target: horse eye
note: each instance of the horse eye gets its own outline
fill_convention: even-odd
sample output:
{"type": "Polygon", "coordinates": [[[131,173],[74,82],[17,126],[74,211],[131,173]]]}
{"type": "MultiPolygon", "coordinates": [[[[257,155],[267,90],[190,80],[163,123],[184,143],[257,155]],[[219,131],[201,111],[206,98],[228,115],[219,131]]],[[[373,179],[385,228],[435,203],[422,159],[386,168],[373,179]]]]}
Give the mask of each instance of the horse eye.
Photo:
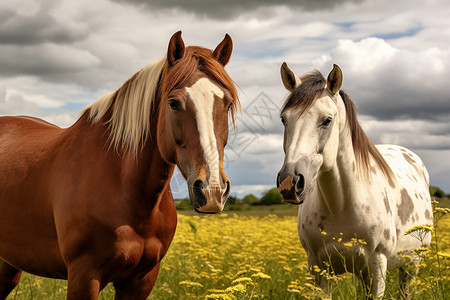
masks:
{"type": "Polygon", "coordinates": [[[172,99],[170,100],[169,101],[169,106],[171,110],[180,110],[181,106],[180,102],[176,100],[172,99]]]}
{"type": "Polygon", "coordinates": [[[230,103],[227,108],[228,112],[231,108],[233,103],[230,103]]]}
{"type": "Polygon", "coordinates": [[[281,121],[283,125],[285,125],[285,121],[284,117],[281,117],[281,121]]]}
{"type": "Polygon", "coordinates": [[[332,120],[331,116],[330,118],[329,116],[327,119],[322,122],[321,126],[324,127],[328,127],[330,124],[332,120]]]}

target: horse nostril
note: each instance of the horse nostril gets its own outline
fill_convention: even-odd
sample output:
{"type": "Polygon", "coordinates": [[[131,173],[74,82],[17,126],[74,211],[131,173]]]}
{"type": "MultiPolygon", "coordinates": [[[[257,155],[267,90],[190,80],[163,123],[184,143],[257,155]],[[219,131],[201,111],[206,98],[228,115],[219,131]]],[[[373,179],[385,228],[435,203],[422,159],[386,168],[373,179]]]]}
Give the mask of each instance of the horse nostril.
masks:
{"type": "Polygon", "coordinates": [[[277,187],[278,189],[281,183],[280,182],[280,173],[278,173],[276,181],[277,187]]]}
{"type": "Polygon", "coordinates": [[[195,181],[193,185],[194,190],[195,189],[199,189],[201,190],[204,186],[204,184],[202,180],[199,179],[195,181]]]}
{"type": "Polygon", "coordinates": [[[204,187],[205,186],[203,181],[201,180],[196,180],[193,185],[193,193],[195,198],[196,206],[201,207],[205,205],[206,205],[207,201],[205,196],[202,190],[204,187]]]}
{"type": "Polygon", "coordinates": [[[296,182],[295,186],[296,192],[301,193],[303,191],[305,184],[304,176],[301,174],[296,175],[298,176],[298,180],[296,182]]]}
{"type": "Polygon", "coordinates": [[[229,180],[227,181],[226,182],[226,190],[224,194],[224,195],[228,196],[230,192],[230,187],[231,185],[229,180]]]}

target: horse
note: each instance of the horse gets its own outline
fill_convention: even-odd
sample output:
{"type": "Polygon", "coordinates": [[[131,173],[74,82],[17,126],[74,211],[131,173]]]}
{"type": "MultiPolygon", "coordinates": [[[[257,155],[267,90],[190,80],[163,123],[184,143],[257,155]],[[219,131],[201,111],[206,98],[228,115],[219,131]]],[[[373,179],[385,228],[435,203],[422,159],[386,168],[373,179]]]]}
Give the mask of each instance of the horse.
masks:
{"type": "Polygon", "coordinates": [[[301,243],[306,252],[314,280],[324,290],[330,292],[326,274],[334,275],[351,272],[361,279],[366,289],[364,293],[370,297],[380,297],[384,294],[387,269],[399,268],[400,291],[403,297],[408,297],[410,280],[414,274],[414,265],[419,263],[411,249],[429,245],[431,238],[428,234],[422,242],[404,232],[416,225],[433,224],[433,213],[429,191],[429,175],[421,159],[407,148],[394,145],[374,145],[365,134],[358,121],[355,106],[348,94],[342,91],[343,75],[339,66],[335,65],[326,80],[318,70],[299,77],[284,62],[281,67],[282,82],[290,93],[282,107],[280,116],[284,127],[284,163],[277,177],[277,187],[286,202],[299,205],[298,218],[298,231],[301,243]],[[403,259],[405,255],[412,255],[412,260],[403,259]]]}
{"type": "Polygon", "coordinates": [[[146,299],[155,284],[161,260],[166,253],[174,235],[177,222],[176,210],[170,188],[170,179],[176,165],[187,181],[191,204],[197,212],[214,213],[222,211],[230,191],[230,182],[223,169],[224,148],[227,142],[229,117],[233,117],[239,106],[235,84],[224,69],[230,58],[233,45],[231,37],[227,34],[214,50],[196,46],[185,47],[180,30],[170,38],[166,56],[140,70],[115,91],[105,95],[83,110],[80,117],[71,127],[63,129],[39,119],[25,116],[0,118],[0,298],[4,300],[17,284],[23,271],[42,276],[68,280],[67,299],[98,299],[99,292],[111,281],[115,289],[115,299],[146,299]]]}

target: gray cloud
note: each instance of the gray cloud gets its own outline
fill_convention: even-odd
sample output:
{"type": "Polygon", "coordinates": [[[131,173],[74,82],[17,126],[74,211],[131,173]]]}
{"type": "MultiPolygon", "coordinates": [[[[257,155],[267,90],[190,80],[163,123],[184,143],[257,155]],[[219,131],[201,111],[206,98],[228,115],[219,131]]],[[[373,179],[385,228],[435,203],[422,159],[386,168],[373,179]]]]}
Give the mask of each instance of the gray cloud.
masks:
{"type": "Polygon", "coordinates": [[[89,35],[89,31],[87,27],[82,25],[70,27],[63,23],[58,21],[50,15],[44,11],[39,11],[38,13],[28,16],[19,15],[13,11],[4,11],[0,13],[0,44],[9,44],[24,45],[37,44],[45,42],[64,43],[70,43],[84,39],[89,35]]]}
{"type": "Polygon", "coordinates": [[[88,51],[67,46],[50,43],[46,43],[33,46],[25,46],[19,47],[8,45],[0,45],[0,57],[7,57],[8,59],[0,60],[0,74],[3,76],[12,76],[25,74],[36,75],[43,77],[56,73],[61,77],[61,73],[69,74],[73,72],[80,72],[87,69],[98,66],[101,60],[88,51]]]}
{"type": "Polygon", "coordinates": [[[273,0],[252,0],[248,1],[236,0],[227,1],[217,0],[194,0],[190,1],[176,0],[155,0],[150,2],[145,0],[113,0],[120,3],[125,3],[133,5],[143,5],[149,9],[178,9],[195,14],[201,17],[224,19],[236,17],[244,13],[257,11],[262,18],[272,15],[271,8],[278,6],[289,6],[290,8],[305,11],[315,11],[330,10],[347,2],[356,3],[360,3],[365,0],[338,0],[334,1],[324,0],[317,0],[313,1],[303,0],[283,0],[274,2],[273,0]]]}
{"type": "Polygon", "coordinates": [[[363,114],[369,115],[377,118],[381,120],[404,119],[417,119],[438,121],[447,119],[450,114],[450,97],[445,95],[427,94],[415,94],[413,98],[406,92],[399,91],[396,93],[392,93],[384,95],[382,93],[378,99],[369,99],[359,105],[359,111],[363,114]],[[376,101],[369,101],[371,100],[378,100],[376,101]]]}
{"type": "Polygon", "coordinates": [[[351,97],[357,105],[359,113],[370,116],[380,120],[409,119],[436,121],[447,119],[450,112],[450,97],[447,91],[448,84],[446,78],[450,78],[450,51],[446,49],[429,48],[424,50],[399,49],[392,46],[390,42],[375,38],[367,38],[357,42],[353,42],[346,40],[340,41],[336,49],[332,51],[332,61],[340,65],[344,75],[344,82],[343,89],[348,90],[351,97]]]}
{"type": "Polygon", "coordinates": [[[0,94],[0,115],[5,115],[9,114],[16,115],[14,114],[27,115],[34,115],[34,116],[43,114],[38,105],[25,101],[21,95],[15,95],[6,100],[6,92],[4,89],[0,94]]]}

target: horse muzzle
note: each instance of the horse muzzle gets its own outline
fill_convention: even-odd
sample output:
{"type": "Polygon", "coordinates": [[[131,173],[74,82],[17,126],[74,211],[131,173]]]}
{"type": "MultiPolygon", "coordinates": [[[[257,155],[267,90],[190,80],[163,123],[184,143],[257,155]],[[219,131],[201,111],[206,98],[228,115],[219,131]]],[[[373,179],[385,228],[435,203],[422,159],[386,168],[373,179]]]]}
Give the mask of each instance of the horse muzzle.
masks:
{"type": "Polygon", "coordinates": [[[222,211],[228,198],[230,190],[230,181],[228,180],[221,185],[217,184],[213,185],[210,185],[206,182],[200,179],[197,179],[189,190],[191,204],[195,210],[200,213],[207,213],[211,214],[216,213],[222,211]]]}
{"type": "Polygon", "coordinates": [[[305,181],[304,176],[300,174],[291,176],[290,175],[286,175],[280,172],[277,177],[277,188],[279,192],[280,192],[282,196],[284,201],[291,204],[299,205],[303,203],[306,196],[305,188],[305,181]]]}

